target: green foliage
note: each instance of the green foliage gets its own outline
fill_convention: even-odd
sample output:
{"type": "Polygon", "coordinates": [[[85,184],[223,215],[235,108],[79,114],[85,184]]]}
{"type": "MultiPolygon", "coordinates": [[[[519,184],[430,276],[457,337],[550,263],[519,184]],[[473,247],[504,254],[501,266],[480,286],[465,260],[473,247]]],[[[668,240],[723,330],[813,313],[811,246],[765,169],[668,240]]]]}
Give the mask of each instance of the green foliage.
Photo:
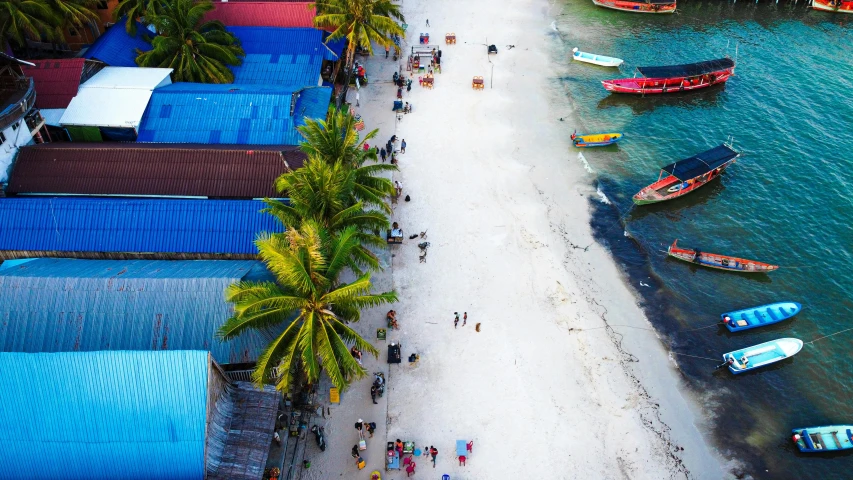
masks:
{"type": "Polygon", "coordinates": [[[224,25],[218,21],[201,22],[205,14],[214,8],[209,0],[198,2],[191,0],[173,0],[172,3],[162,5],[155,14],[147,13],[147,19],[155,27],[158,34],[152,41],[153,49],[147,52],[139,52],[135,63],[141,67],[173,68],[172,78],[174,82],[224,83],[233,83],[233,74],[227,65],[241,65],[241,59],[245,54],[236,37],[225,30],[224,25]]]}
{"type": "MultiPolygon", "coordinates": [[[[393,0],[320,0],[314,4],[317,12],[314,22],[317,27],[335,29],[328,39],[335,40],[346,37],[349,42],[348,51],[354,52],[356,45],[361,47],[372,53],[373,43],[383,46],[392,46],[397,49],[392,39],[393,35],[403,35],[404,32],[398,22],[405,22],[404,17],[400,11],[400,6],[393,0]]],[[[348,67],[350,62],[348,55],[348,67]]]]}
{"type": "Polygon", "coordinates": [[[146,25],[150,23],[147,17],[155,15],[162,4],[159,0],[120,0],[117,6],[113,12],[113,19],[117,22],[123,17],[128,17],[125,28],[129,35],[136,36],[136,22],[139,21],[146,25]]]}
{"type": "Polygon", "coordinates": [[[43,0],[0,0],[0,36],[2,34],[3,50],[10,46],[17,48],[24,48],[27,39],[38,41],[57,41],[61,39],[61,29],[63,18],[59,13],[52,10],[50,5],[43,0]]]}
{"type": "Polygon", "coordinates": [[[276,278],[276,282],[242,282],[231,285],[226,291],[226,300],[234,304],[234,315],[221,327],[219,334],[222,339],[232,339],[249,329],[264,330],[290,322],[283,332],[274,339],[259,358],[253,377],[256,384],[261,385],[278,371],[277,389],[286,390],[294,380],[294,375],[301,370],[309,383],[315,383],[323,369],[337,388],[346,389],[353,380],[365,377],[366,371],[350,354],[349,345],[354,345],[362,351],[378,357],[378,351],[347,325],[359,320],[361,309],[395,302],[395,292],[371,294],[370,273],[361,275],[352,283],[339,283],[339,277],[348,266],[355,250],[360,246],[355,227],[349,227],[334,235],[324,227],[308,220],[298,229],[289,229],[286,233],[264,236],[256,242],[262,259],[276,278]]]}

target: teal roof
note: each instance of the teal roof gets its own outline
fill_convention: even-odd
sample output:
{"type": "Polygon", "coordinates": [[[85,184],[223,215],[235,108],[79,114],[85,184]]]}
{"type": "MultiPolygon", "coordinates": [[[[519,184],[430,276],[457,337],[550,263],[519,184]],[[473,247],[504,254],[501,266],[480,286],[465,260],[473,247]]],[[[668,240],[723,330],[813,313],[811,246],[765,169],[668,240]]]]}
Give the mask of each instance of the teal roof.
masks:
{"type": "Polygon", "coordinates": [[[325,118],[331,95],[331,87],[314,87],[298,89],[275,86],[247,85],[217,85],[190,83],[176,83],[155,90],[140,124],[137,142],[267,145],[297,145],[303,140],[296,128],[304,124],[304,118],[325,118]]]}

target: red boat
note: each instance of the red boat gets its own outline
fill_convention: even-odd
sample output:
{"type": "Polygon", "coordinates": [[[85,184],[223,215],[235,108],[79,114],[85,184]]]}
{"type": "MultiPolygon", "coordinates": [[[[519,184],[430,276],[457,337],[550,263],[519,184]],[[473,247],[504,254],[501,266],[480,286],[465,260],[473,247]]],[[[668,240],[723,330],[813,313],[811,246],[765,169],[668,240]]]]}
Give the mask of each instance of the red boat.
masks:
{"type": "Polygon", "coordinates": [[[601,7],[624,11],[639,13],[674,13],[676,9],[676,0],[649,0],[645,1],[615,0],[593,0],[594,4],[601,7]]]}
{"type": "Polygon", "coordinates": [[[853,13],[853,1],[846,0],[813,0],[812,5],[813,9],[833,12],[850,14],[853,13]]]}
{"type": "Polygon", "coordinates": [[[692,192],[716,178],[730,165],[736,160],[740,154],[725,143],[712,149],[663,167],[657,181],[646,187],[632,197],[636,205],[644,205],[674,199],[692,192]]]}
{"type": "Polygon", "coordinates": [[[677,247],[677,241],[676,239],[667,251],[668,255],[674,258],[688,262],[711,268],[746,273],[765,273],[779,269],[778,265],[773,265],[753,260],[749,260],[731,256],[701,252],[695,249],[688,249],[677,247]]]}
{"type": "Polygon", "coordinates": [[[643,76],[639,78],[618,79],[602,81],[604,88],[613,93],[649,94],[672,93],[697,90],[726,82],[734,73],[735,63],[730,57],[697,63],[671,66],[651,67],[637,67],[638,72],[643,76]]]}

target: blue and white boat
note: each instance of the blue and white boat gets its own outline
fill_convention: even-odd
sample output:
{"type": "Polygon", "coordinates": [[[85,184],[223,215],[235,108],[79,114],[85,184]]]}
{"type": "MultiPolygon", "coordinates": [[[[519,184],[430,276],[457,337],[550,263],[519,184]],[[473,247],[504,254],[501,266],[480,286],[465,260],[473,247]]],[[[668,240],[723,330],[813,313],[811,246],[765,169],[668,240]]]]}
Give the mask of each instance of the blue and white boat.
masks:
{"type": "Polygon", "coordinates": [[[809,453],[833,451],[853,449],[853,425],[832,425],[828,426],[820,426],[794,429],[792,439],[800,451],[805,453],[809,453]]]}
{"type": "Polygon", "coordinates": [[[738,374],[766,366],[793,356],[801,350],[803,346],[803,341],[795,338],[782,338],[753,346],[727,353],[723,355],[723,359],[726,363],[730,371],[734,374],[738,374]]]}
{"type": "Polygon", "coordinates": [[[721,319],[727,328],[732,332],[741,331],[773,324],[783,321],[792,317],[799,313],[802,307],[800,303],[794,302],[780,302],[724,313],[721,315],[721,319]]]}
{"type": "Polygon", "coordinates": [[[622,59],[589,53],[580,51],[576,46],[573,50],[573,59],[576,60],[601,66],[610,67],[618,67],[624,62],[622,59]]]}

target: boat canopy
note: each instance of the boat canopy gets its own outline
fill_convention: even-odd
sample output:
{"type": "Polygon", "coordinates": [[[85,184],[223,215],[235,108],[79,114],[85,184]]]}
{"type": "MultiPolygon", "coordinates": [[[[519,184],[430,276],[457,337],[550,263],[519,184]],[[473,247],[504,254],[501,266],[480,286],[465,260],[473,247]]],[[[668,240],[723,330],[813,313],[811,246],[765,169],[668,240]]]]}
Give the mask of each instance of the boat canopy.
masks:
{"type": "Polygon", "coordinates": [[[681,65],[652,67],[638,67],[637,69],[641,75],[647,78],[676,78],[697,76],[727,69],[735,66],[734,60],[727,58],[723,58],[709,61],[681,65]]]}
{"type": "Polygon", "coordinates": [[[662,170],[667,172],[681,180],[689,180],[706,174],[735,158],[740,154],[724,144],[696,155],[663,167],[662,170]]]}

